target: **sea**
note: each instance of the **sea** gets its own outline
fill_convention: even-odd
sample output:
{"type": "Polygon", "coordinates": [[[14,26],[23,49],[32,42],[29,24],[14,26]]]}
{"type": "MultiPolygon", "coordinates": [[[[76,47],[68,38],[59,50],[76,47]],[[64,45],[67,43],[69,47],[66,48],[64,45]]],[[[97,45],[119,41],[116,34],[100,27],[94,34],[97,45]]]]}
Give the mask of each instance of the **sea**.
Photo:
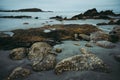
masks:
{"type": "MultiPolygon", "coordinates": [[[[54,12],[0,12],[0,16],[22,16],[20,15],[32,16],[32,18],[25,18],[19,19],[13,18],[15,19],[11,18],[0,18],[0,31],[9,31],[19,29],[24,29],[35,28],[42,27],[46,25],[62,24],[89,24],[96,25],[98,23],[105,22],[109,22],[109,20],[99,19],[93,19],[77,20],[69,20],[59,21],[54,19],[50,19],[50,17],[60,16],[70,18],[75,15],[82,13],[84,12],[80,11],[65,11],[67,12],[63,11],[65,12],[61,11],[58,11],[54,12]],[[38,19],[35,19],[35,17],[38,17],[38,19]],[[29,24],[24,24],[24,23],[28,23],[29,24]]],[[[104,25],[102,26],[97,26],[102,29],[103,29],[108,32],[116,25],[104,25]]]]}

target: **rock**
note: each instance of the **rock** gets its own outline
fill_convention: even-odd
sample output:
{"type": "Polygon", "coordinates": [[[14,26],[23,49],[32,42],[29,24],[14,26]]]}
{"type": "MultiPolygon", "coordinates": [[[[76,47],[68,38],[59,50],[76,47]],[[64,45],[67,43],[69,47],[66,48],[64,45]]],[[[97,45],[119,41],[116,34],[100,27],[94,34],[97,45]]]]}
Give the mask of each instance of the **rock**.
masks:
{"type": "Polygon", "coordinates": [[[30,23],[27,22],[22,23],[26,25],[30,23]]]}
{"type": "Polygon", "coordinates": [[[17,48],[13,49],[9,55],[11,59],[16,60],[20,60],[26,57],[26,56],[28,52],[26,48],[17,48]]]}
{"type": "Polygon", "coordinates": [[[90,40],[94,42],[102,40],[109,40],[109,35],[101,31],[96,31],[98,32],[91,33],[90,38],[90,40]]]}
{"type": "Polygon", "coordinates": [[[108,72],[109,70],[106,64],[99,58],[95,55],[91,53],[87,52],[86,53],[81,55],[77,55],[64,59],[58,63],[57,64],[55,68],[55,72],[56,74],[60,74],[65,71],[86,71],[90,70],[95,71],[108,72]]]}
{"type": "Polygon", "coordinates": [[[93,47],[93,44],[89,42],[84,45],[87,47],[93,47]]]}
{"type": "Polygon", "coordinates": [[[54,17],[50,17],[50,19],[55,19],[61,21],[65,19],[60,16],[56,16],[54,17]]]}
{"type": "Polygon", "coordinates": [[[35,28],[23,30],[19,29],[21,30],[16,30],[12,31],[14,32],[13,38],[19,42],[38,42],[45,41],[49,39],[51,39],[55,41],[56,42],[60,42],[61,40],[65,40],[72,39],[73,41],[74,37],[74,34],[83,34],[90,35],[90,33],[98,31],[99,31],[101,30],[96,27],[96,26],[84,24],[83,25],[71,24],[67,24],[65,25],[58,25],[46,26],[39,28],[35,28]],[[51,30],[51,29],[55,28],[55,30],[51,30]],[[46,29],[48,33],[43,32],[46,31],[46,29]],[[51,32],[49,32],[50,29],[51,32]]]}
{"type": "Polygon", "coordinates": [[[0,37],[4,38],[5,37],[10,37],[10,35],[8,34],[3,33],[5,32],[0,32],[0,37]]]}
{"type": "Polygon", "coordinates": [[[113,43],[108,41],[98,41],[97,40],[96,45],[104,48],[113,48],[117,46],[113,43]]]}
{"type": "Polygon", "coordinates": [[[115,24],[120,25],[120,19],[115,22],[117,23],[115,24]]]}
{"type": "Polygon", "coordinates": [[[97,25],[107,25],[109,24],[104,22],[102,23],[97,23],[97,25]]]}
{"type": "Polygon", "coordinates": [[[107,11],[102,11],[101,10],[100,15],[108,15],[115,16],[116,14],[111,10],[105,10],[107,11]]]}
{"type": "Polygon", "coordinates": [[[120,25],[120,18],[119,20],[115,21],[117,20],[111,20],[107,23],[103,23],[105,22],[96,24],[99,25],[120,25]]]}
{"type": "Polygon", "coordinates": [[[52,69],[54,68],[56,62],[56,58],[55,55],[54,55],[51,53],[52,47],[48,44],[44,42],[38,42],[34,43],[31,47],[28,55],[28,57],[32,62],[32,66],[33,70],[38,71],[40,71],[52,69]]]}
{"type": "Polygon", "coordinates": [[[61,48],[57,48],[54,50],[58,53],[61,53],[62,51],[62,49],[61,48]]]}
{"type": "Polygon", "coordinates": [[[49,54],[43,58],[42,61],[38,62],[39,61],[34,61],[32,64],[32,66],[33,70],[38,71],[43,71],[50,70],[54,68],[56,63],[56,56],[52,54],[49,54]]]}
{"type": "MultiPolygon", "coordinates": [[[[82,14],[82,13],[74,16],[71,18],[70,19],[71,20],[85,19],[110,19],[112,18],[108,16],[119,16],[119,14],[116,14],[109,10],[99,12],[95,9],[97,8],[92,8],[94,9],[90,9],[85,12],[82,14]]],[[[68,20],[69,20],[69,19],[68,19],[68,20]]]]}
{"type": "Polygon", "coordinates": [[[90,36],[83,34],[79,34],[79,38],[83,38],[81,39],[89,41],[90,40],[90,36]]]}
{"type": "Polygon", "coordinates": [[[30,60],[35,59],[37,59],[38,58],[40,62],[43,58],[43,57],[49,54],[50,54],[50,52],[52,49],[52,47],[48,44],[44,42],[38,42],[34,43],[31,47],[28,55],[28,57],[30,60]]]}
{"type": "Polygon", "coordinates": [[[73,45],[80,46],[80,43],[73,43],[75,44],[73,45]]]}
{"type": "Polygon", "coordinates": [[[17,67],[17,69],[16,67],[8,77],[7,80],[21,80],[26,77],[28,77],[31,73],[31,71],[29,69],[20,67],[17,67]]]}
{"type": "Polygon", "coordinates": [[[109,34],[110,36],[110,41],[112,42],[116,42],[120,41],[120,26],[115,26],[117,27],[114,27],[112,31],[111,30],[109,34]]]}
{"type": "Polygon", "coordinates": [[[120,62],[120,55],[114,55],[114,59],[119,62],[120,62]]]}
{"type": "Polygon", "coordinates": [[[80,40],[78,38],[78,34],[76,32],[74,35],[74,40],[80,40]]]}
{"type": "Polygon", "coordinates": [[[40,17],[35,17],[35,19],[38,19],[40,17]]]}
{"type": "Polygon", "coordinates": [[[0,18],[15,18],[19,19],[24,18],[32,18],[32,16],[28,16],[22,15],[20,16],[0,16],[0,18]]]}
{"type": "Polygon", "coordinates": [[[93,9],[88,10],[83,14],[86,16],[97,16],[99,14],[96,9],[97,8],[93,8],[93,9]]]}
{"type": "Polygon", "coordinates": [[[24,9],[12,10],[0,10],[0,12],[44,12],[40,9],[36,8],[26,8],[28,9],[24,9]]]}

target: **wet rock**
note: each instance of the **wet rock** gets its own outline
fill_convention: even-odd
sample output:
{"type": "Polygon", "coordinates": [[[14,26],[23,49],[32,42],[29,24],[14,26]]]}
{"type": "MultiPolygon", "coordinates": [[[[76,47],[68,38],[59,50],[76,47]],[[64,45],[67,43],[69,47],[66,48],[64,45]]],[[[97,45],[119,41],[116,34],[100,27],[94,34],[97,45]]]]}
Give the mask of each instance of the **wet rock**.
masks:
{"type": "Polygon", "coordinates": [[[12,31],[15,33],[13,36],[14,39],[20,42],[38,42],[45,41],[49,39],[54,40],[54,42],[58,42],[62,40],[66,40],[71,39],[73,40],[74,38],[74,34],[84,34],[88,35],[93,32],[99,31],[101,30],[96,27],[96,26],[84,24],[83,25],[71,24],[67,25],[69,24],[65,25],[59,25],[45,26],[40,28],[36,28],[24,30],[16,30],[12,31]],[[43,32],[46,30],[51,30],[51,32],[47,33],[43,32]],[[55,27],[55,30],[52,30],[50,29],[54,29],[55,27]]]}
{"type": "Polygon", "coordinates": [[[90,40],[94,42],[102,40],[109,40],[109,35],[101,31],[96,31],[98,32],[91,33],[90,38],[90,40]]]}
{"type": "Polygon", "coordinates": [[[28,57],[32,62],[32,66],[33,70],[37,71],[41,71],[46,70],[53,69],[55,65],[56,61],[56,59],[55,55],[53,55],[51,51],[52,49],[52,47],[48,44],[44,42],[38,42],[34,43],[31,47],[28,55],[28,57]]]}
{"type": "Polygon", "coordinates": [[[120,55],[114,55],[114,59],[119,62],[120,62],[120,55]]]}
{"type": "Polygon", "coordinates": [[[0,37],[10,37],[10,35],[8,34],[3,33],[5,32],[0,32],[0,37]]]}
{"type": "Polygon", "coordinates": [[[109,70],[106,64],[99,58],[95,55],[91,53],[87,52],[84,53],[86,54],[78,55],[77,55],[64,59],[58,63],[57,64],[55,68],[55,72],[56,74],[60,74],[65,71],[85,71],[89,70],[96,71],[104,72],[108,72],[109,70]]]}
{"type": "Polygon", "coordinates": [[[34,59],[38,59],[37,58],[41,61],[43,58],[43,57],[49,54],[52,48],[50,45],[44,42],[38,42],[34,43],[31,47],[28,55],[28,57],[30,60],[34,59]]]}
{"type": "Polygon", "coordinates": [[[87,47],[93,47],[93,43],[89,42],[84,45],[87,47]]]}
{"type": "Polygon", "coordinates": [[[57,48],[54,50],[58,53],[61,53],[62,51],[62,49],[61,48],[57,48]]]}
{"type": "Polygon", "coordinates": [[[97,23],[97,25],[107,25],[109,24],[104,22],[102,23],[97,23]]]}
{"type": "Polygon", "coordinates": [[[17,67],[17,69],[16,67],[8,77],[7,80],[22,80],[24,78],[29,76],[31,72],[29,69],[20,67],[17,67]]]}
{"type": "Polygon", "coordinates": [[[54,17],[50,17],[50,19],[55,19],[60,21],[64,20],[64,18],[60,16],[56,16],[54,17]]]}
{"type": "Polygon", "coordinates": [[[54,68],[56,63],[56,56],[52,54],[49,54],[43,58],[42,61],[37,62],[39,61],[34,61],[32,64],[33,70],[38,71],[43,71],[50,70],[54,68]]]}
{"type": "Polygon", "coordinates": [[[120,25],[120,19],[118,20],[111,20],[107,23],[103,23],[105,22],[102,23],[98,23],[97,25],[120,25]]]}
{"type": "Polygon", "coordinates": [[[26,56],[28,52],[26,48],[17,48],[13,49],[9,55],[11,59],[16,60],[20,60],[26,57],[26,56]]]}
{"type": "Polygon", "coordinates": [[[75,44],[73,45],[80,46],[80,43],[73,43],[75,44]]]}
{"type": "Polygon", "coordinates": [[[98,41],[97,40],[96,45],[104,48],[113,48],[117,46],[113,43],[108,41],[98,41]]]}
{"type": "Polygon", "coordinates": [[[90,40],[90,36],[83,34],[79,34],[79,38],[83,38],[81,39],[89,41],[90,40]]]}
{"type": "Polygon", "coordinates": [[[39,19],[39,17],[35,17],[35,19],[39,19]]]}
{"type": "Polygon", "coordinates": [[[116,26],[118,27],[114,27],[112,31],[111,30],[109,34],[110,36],[110,41],[112,42],[116,42],[120,41],[120,26],[116,26]]]}
{"type": "Polygon", "coordinates": [[[26,25],[30,23],[27,22],[22,23],[26,25]]]}

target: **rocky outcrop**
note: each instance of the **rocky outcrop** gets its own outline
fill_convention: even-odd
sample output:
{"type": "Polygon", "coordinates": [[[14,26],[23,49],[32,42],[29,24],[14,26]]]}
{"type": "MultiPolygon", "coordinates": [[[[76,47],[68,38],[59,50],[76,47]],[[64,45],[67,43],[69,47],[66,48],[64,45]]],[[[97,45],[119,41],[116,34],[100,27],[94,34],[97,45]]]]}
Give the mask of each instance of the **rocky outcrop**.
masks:
{"type": "Polygon", "coordinates": [[[84,19],[110,19],[112,18],[108,16],[120,16],[120,14],[115,14],[113,11],[109,10],[99,12],[94,8],[89,10],[88,10],[82,14],[83,13],[73,16],[70,20],[84,19]]]}
{"type": "Polygon", "coordinates": [[[38,42],[34,43],[31,47],[28,55],[28,57],[32,62],[32,66],[33,70],[38,71],[49,70],[54,68],[56,61],[55,55],[51,53],[51,51],[52,47],[48,44],[44,42],[38,42]]]}
{"type": "Polygon", "coordinates": [[[44,12],[40,9],[36,8],[26,8],[28,9],[24,9],[12,10],[0,10],[0,12],[44,12]]]}
{"type": "Polygon", "coordinates": [[[82,71],[91,70],[95,71],[108,72],[108,68],[104,62],[99,58],[95,55],[83,48],[82,49],[82,54],[81,55],[77,55],[64,59],[58,63],[57,64],[55,68],[55,72],[56,74],[60,74],[65,71],[82,71]]]}
{"type": "Polygon", "coordinates": [[[9,55],[10,58],[14,60],[20,60],[26,57],[26,56],[28,52],[29,51],[25,48],[16,48],[14,49],[13,49],[9,55]]]}
{"type": "Polygon", "coordinates": [[[8,77],[6,80],[20,80],[24,79],[24,78],[29,76],[31,73],[31,71],[29,69],[21,67],[17,67],[17,69],[16,67],[8,77]]]}
{"type": "Polygon", "coordinates": [[[13,35],[13,39],[14,37],[15,39],[20,41],[21,42],[31,42],[42,41],[46,41],[47,39],[51,39],[55,41],[53,42],[57,41],[69,39],[74,39],[74,35],[75,33],[80,34],[85,34],[90,35],[90,33],[98,31],[100,31],[100,29],[99,29],[95,26],[86,24],[82,25],[72,24],[68,24],[70,25],[60,25],[46,26],[39,28],[30,29],[26,30],[16,30],[12,31],[16,34],[13,35]],[[47,33],[43,31],[45,31],[45,30],[51,30],[50,32],[47,33]],[[53,29],[53,28],[56,30],[52,30],[50,29],[53,29]]]}
{"type": "Polygon", "coordinates": [[[112,42],[116,42],[120,41],[120,26],[115,26],[117,27],[114,27],[112,31],[111,30],[109,34],[110,36],[110,41],[112,42]]]}
{"type": "Polygon", "coordinates": [[[64,20],[64,18],[60,16],[56,16],[54,17],[50,17],[50,19],[55,19],[60,21],[64,20]]]}
{"type": "Polygon", "coordinates": [[[113,43],[108,41],[98,41],[97,40],[96,45],[104,48],[113,48],[117,46],[113,43]]]}
{"type": "Polygon", "coordinates": [[[99,23],[96,25],[120,25],[120,19],[118,20],[111,20],[107,23],[103,22],[104,23],[99,23]]]}
{"type": "Polygon", "coordinates": [[[96,31],[98,32],[91,33],[90,38],[90,40],[94,42],[102,40],[109,40],[109,35],[101,31],[96,31]]]}
{"type": "Polygon", "coordinates": [[[15,18],[19,19],[24,18],[32,18],[32,16],[29,16],[21,15],[19,16],[0,16],[0,18],[15,18]]]}
{"type": "Polygon", "coordinates": [[[10,37],[10,35],[8,34],[3,33],[5,32],[0,32],[0,37],[10,37]]]}

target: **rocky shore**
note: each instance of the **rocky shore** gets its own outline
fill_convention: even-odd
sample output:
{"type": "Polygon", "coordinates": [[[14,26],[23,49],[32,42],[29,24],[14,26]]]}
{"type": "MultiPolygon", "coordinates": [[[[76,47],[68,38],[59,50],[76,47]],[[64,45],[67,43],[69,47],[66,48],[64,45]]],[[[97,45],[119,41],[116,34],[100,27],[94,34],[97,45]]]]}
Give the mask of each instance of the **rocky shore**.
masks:
{"type": "Polygon", "coordinates": [[[82,74],[86,75],[87,74],[90,80],[94,80],[92,79],[95,78],[95,80],[110,80],[118,80],[120,79],[118,75],[119,71],[120,53],[119,55],[120,49],[119,51],[120,45],[120,26],[114,27],[109,33],[109,34],[100,29],[96,26],[87,24],[77,25],[79,24],[68,24],[64,25],[60,24],[55,24],[57,25],[47,25],[43,27],[39,28],[23,29],[13,30],[13,36],[6,35],[5,33],[0,33],[0,55],[4,58],[0,58],[0,61],[4,61],[0,64],[1,69],[0,72],[5,74],[0,74],[0,79],[11,80],[40,80],[38,79],[49,80],[78,80],[82,79],[87,80],[88,78],[83,77],[82,74]],[[3,51],[1,50],[6,50],[9,52],[3,51]],[[50,77],[48,79],[46,75],[50,77]],[[8,54],[3,54],[3,53],[7,53],[8,54]]]}
{"type": "Polygon", "coordinates": [[[78,38],[79,37],[81,37],[77,35],[81,34],[90,35],[90,33],[98,31],[102,31],[95,26],[86,24],[82,25],[72,24],[68,24],[70,25],[56,25],[50,26],[50,25],[39,28],[28,29],[24,30],[20,29],[19,30],[15,30],[11,31],[15,34],[11,37],[0,37],[2,39],[0,39],[2,43],[0,43],[2,48],[5,47],[7,48],[9,45],[9,43],[12,47],[13,45],[16,46],[20,46],[25,47],[23,46],[29,47],[32,43],[40,41],[44,41],[50,43],[52,45],[53,45],[60,42],[62,40],[70,40],[68,39],[74,40],[78,38]]]}
{"type": "Polygon", "coordinates": [[[98,12],[96,8],[92,8],[94,9],[90,9],[86,11],[83,13],[81,13],[77,15],[73,16],[70,18],[60,16],[50,17],[50,19],[54,19],[62,21],[63,20],[74,20],[87,19],[115,19],[112,17],[120,17],[120,14],[116,14],[111,10],[107,10],[98,12]]]}

